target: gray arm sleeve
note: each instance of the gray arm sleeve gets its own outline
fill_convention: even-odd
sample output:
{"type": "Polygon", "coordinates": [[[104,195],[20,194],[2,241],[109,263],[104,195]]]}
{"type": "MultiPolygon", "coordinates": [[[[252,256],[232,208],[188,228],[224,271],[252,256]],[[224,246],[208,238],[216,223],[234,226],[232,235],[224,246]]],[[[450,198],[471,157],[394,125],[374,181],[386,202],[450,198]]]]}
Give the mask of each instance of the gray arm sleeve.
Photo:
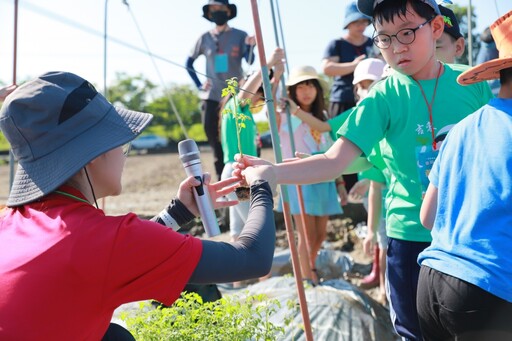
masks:
{"type": "Polygon", "coordinates": [[[270,187],[266,181],[257,181],[251,188],[251,200],[249,213],[247,221],[237,242],[231,243],[203,240],[203,251],[197,266],[188,283],[216,283],[231,282],[260,277],[267,274],[271,268],[275,246],[275,224],[273,210],[273,199],[270,187]]]}

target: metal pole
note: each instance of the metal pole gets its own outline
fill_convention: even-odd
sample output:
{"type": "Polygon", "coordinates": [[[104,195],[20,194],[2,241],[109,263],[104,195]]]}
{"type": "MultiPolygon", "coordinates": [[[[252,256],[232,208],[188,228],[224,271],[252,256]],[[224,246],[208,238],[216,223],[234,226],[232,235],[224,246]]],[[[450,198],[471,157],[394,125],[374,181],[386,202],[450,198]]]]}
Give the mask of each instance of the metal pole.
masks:
{"type": "MultiPolygon", "coordinates": [[[[315,284],[318,284],[318,279],[316,273],[311,270],[315,268],[311,256],[311,247],[309,238],[307,236],[306,226],[307,226],[305,209],[302,188],[299,184],[296,188],[300,211],[301,223],[302,221],[301,227],[297,229],[301,240],[304,242],[307,252],[307,259],[303,260],[306,273],[302,275],[312,279],[315,284]]],[[[289,106],[285,107],[290,140],[290,145],[292,153],[295,154],[296,150],[289,106]]],[[[276,45],[280,47],[280,42],[277,28],[275,11],[274,10],[274,4],[273,0],[270,0],[271,11],[273,23],[276,45]]],[[[281,76],[280,83],[281,81],[282,98],[287,96],[284,76],[281,76]]],[[[300,249],[299,251],[299,261],[300,259],[300,249]]],[[[282,39],[284,47],[284,39],[282,39]]],[[[284,201],[283,196],[281,201],[284,201]]],[[[285,38],[282,35],[281,38],[285,38]]],[[[286,49],[285,52],[286,57],[286,49]]]]}
{"type": "Polygon", "coordinates": [[[467,9],[468,25],[468,62],[469,66],[473,66],[473,47],[472,26],[472,2],[473,1],[469,0],[469,4],[467,9]]]}
{"type": "MultiPolygon", "coordinates": [[[[12,84],[17,84],[17,38],[18,16],[18,0],[14,0],[14,35],[13,58],[13,77],[12,84]]],[[[9,155],[9,167],[10,171],[9,178],[9,191],[11,190],[14,179],[14,162],[15,164],[14,156],[10,148],[9,155]]]]}
{"type": "MultiPolygon", "coordinates": [[[[265,96],[267,100],[267,106],[269,117],[273,147],[276,162],[282,162],[282,157],[279,145],[279,138],[277,130],[276,116],[270,81],[268,75],[268,68],[266,63],[266,59],[258,9],[257,0],[251,0],[251,4],[257,44],[265,96]]],[[[283,209],[285,219],[285,223],[290,250],[292,258],[292,265],[295,275],[295,279],[297,288],[300,307],[303,319],[305,336],[307,341],[312,341],[313,337],[311,327],[307,305],[300,268],[291,221],[289,221],[290,215],[289,207],[287,198],[283,202],[283,209]]],[[[287,197],[287,190],[282,190],[283,197],[287,197]]]]}
{"type": "MultiPolygon", "coordinates": [[[[107,20],[108,0],[105,0],[104,11],[104,34],[103,67],[103,93],[104,97],[108,100],[107,76],[107,42],[108,38],[107,31],[107,20]]],[[[106,199],[102,197],[101,202],[101,209],[105,211],[106,205],[106,199]]]]}
{"type": "Polygon", "coordinates": [[[108,0],[105,0],[104,11],[104,34],[103,65],[103,94],[108,100],[107,77],[107,16],[108,4],[108,0]]]}

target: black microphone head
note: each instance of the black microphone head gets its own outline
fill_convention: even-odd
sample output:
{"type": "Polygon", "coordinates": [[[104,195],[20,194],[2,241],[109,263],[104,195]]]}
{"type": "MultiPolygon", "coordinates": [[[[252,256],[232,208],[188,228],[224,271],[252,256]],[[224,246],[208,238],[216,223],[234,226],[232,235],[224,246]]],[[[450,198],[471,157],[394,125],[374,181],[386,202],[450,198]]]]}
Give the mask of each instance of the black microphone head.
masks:
{"type": "Polygon", "coordinates": [[[195,141],[191,139],[185,139],[187,140],[183,140],[178,143],[178,152],[180,156],[181,161],[184,163],[190,162],[190,161],[199,159],[199,150],[195,141]]]}

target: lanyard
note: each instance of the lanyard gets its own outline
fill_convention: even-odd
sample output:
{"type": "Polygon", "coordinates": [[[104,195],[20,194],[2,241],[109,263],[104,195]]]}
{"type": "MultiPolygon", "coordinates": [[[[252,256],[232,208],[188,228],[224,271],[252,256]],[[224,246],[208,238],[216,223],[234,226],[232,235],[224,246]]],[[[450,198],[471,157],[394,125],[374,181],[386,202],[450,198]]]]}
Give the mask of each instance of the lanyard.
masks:
{"type": "Polygon", "coordinates": [[[425,93],[420,83],[415,79],[414,80],[418,85],[421,91],[424,100],[427,106],[427,107],[429,114],[429,119],[431,127],[432,140],[432,144],[433,150],[437,150],[437,144],[435,140],[435,132],[433,118],[433,113],[432,109],[436,94],[439,78],[443,67],[441,63],[439,69],[436,79],[434,90],[431,101],[429,102],[426,97],[425,93]]]}
{"type": "Polygon", "coordinates": [[[72,198],[77,200],[83,202],[90,204],[88,201],[73,195],[66,192],[55,190],[57,191],[53,191],[56,193],[72,198]]]}

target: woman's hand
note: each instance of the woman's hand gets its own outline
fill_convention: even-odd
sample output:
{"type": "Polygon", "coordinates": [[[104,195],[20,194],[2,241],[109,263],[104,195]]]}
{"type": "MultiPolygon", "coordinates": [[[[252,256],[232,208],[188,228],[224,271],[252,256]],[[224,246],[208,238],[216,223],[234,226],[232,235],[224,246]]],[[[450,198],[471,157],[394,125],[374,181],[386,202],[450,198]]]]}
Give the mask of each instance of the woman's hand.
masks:
{"type": "MultiPolygon", "coordinates": [[[[214,209],[236,205],[238,201],[234,200],[228,201],[226,200],[216,201],[220,198],[234,191],[239,185],[240,179],[233,177],[211,184],[210,183],[211,177],[209,173],[205,173],[203,177],[203,184],[208,190],[214,209]]],[[[194,196],[195,187],[201,185],[200,181],[191,176],[180,183],[177,195],[178,198],[194,215],[199,216],[199,211],[194,196]]]]}
{"type": "Polygon", "coordinates": [[[255,181],[260,180],[264,180],[268,182],[273,194],[276,195],[276,185],[277,187],[276,175],[272,165],[258,165],[256,166],[248,167],[244,169],[241,173],[245,183],[251,186],[255,181]]]}

